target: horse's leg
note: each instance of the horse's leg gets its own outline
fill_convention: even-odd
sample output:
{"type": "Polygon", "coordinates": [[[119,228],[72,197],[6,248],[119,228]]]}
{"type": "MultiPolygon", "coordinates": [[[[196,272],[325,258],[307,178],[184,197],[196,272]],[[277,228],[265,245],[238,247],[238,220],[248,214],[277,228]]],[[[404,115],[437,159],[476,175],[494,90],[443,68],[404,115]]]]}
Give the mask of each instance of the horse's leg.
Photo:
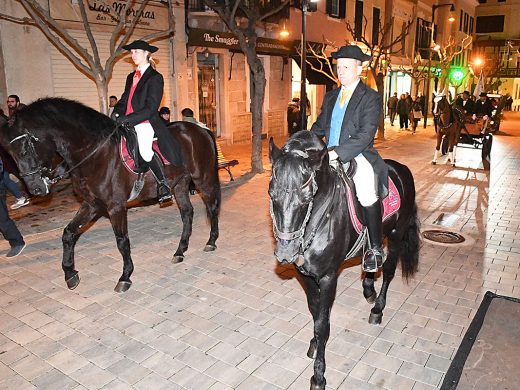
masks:
{"type": "Polygon", "coordinates": [[[78,273],[75,269],[74,254],[75,245],[81,235],[83,234],[82,227],[96,217],[98,210],[96,207],[86,202],[83,202],[75,216],[64,229],[62,237],[63,251],[62,268],[64,272],[66,283],[69,289],[73,289],[77,287],[80,281],[78,273]]]}
{"type": "Polygon", "coordinates": [[[316,357],[314,363],[314,374],[311,380],[310,390],[325,390],[326,382],[324,375],[326,367],[325,358],[325,349],[330,333],[330,312],[335,296],[337,284],[337,275],[335,271],[334,273],[322,277],[319,282],[319,305],[317,313],[317,317],[314,323],[314,336],[316,343],[316,357]]]}
{"type": "Polygon", "coordinates": [[[174,188],[174,195],[180,210],[181,217],[183,224],[183,229],[178,247],[173,257],[172,261],[174,264],[182,262],[184,259],[184,252],[188,249],[189,241],[192,231],[193,215],[194,213],[192,204],[189,198],[189,185],[191,181],[191,176],[185,175],[174,188]]]}
{"type": "Polygon", "coordinates": [[[373,304],[377,296],[377,293],[374,287],[374,279],[375,273],[371,272],[365,274],[365,277],[362,282],[363,292],[363,294],[368,303],[373,304]]]}
{"type": "Polygon", "coordinates": [[[401,240],[401,233],[399,233],[397,229],[393,229],[391,233],[388,237],[388,253],[383,265],[383,280],[381,290],[379,294],[375,300],[375,304],[371,311],[369,318],[369,324],[380,324],[383,316],[383,311],[386,305],[386,299],[387,293],[390,283],[394,277],[397,265],[401,240]]]}
{"type": "Polygon", "coordinates": [[[130,288],[132,283],[130,277],[133,272],[134,268],[130,253],[130,243],[128,235],[128,225],[126,204],[116,206],[108,210],[110,220],[116,239],[117,246],[123,258],[123,272],[114,290],[117,292],[125,292],[130,288]]]}
{"type": "Polygon", "coordinates": [[[436,134],[436,146],[434,156],[432,162],[433,165],[436,165],[439,152],[442,140],[442,133],[439,131],[437,131],[436,134]]]}
{"type": "Polygon", "coordinates": [[[216,248],[216,241],[219,236],[219,216],[221,201],[221,195],[220,184],[217,176],[208,182],[207,183],[194,180],[195,184],[199,189],[206,208],[207,215],[210,221],[211,227],[210,236],[203,251],[214,251],[216,248]]]}
{"type": "MultiPolygon", "coordinates": [[[[303,284],[304,282],[306,296],[309,309],[313,318],[313,322],[316,323],[318,314],[320,292],[319,287],[315,279],[304,275],[300,273],[303,284]]],[[[310,340],[307,356],[313,360],[316,356],[316,338],[314,337],[310,340]]]]}

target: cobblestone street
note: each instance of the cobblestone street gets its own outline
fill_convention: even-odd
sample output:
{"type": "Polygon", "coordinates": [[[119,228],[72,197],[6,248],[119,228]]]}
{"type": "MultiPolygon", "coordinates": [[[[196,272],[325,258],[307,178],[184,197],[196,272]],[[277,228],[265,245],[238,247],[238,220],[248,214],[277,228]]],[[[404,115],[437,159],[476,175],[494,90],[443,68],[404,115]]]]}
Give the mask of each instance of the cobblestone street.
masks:
{"type": "MultiPolygon", "coordinates": [[[[225,156],[241,163],[231,169],[237,180],[231,183],[225,171],[220,172],[223,185],[218,248],[213,254],[202,251],[210,233],[202,201],[197,195],[191,197],[195,210],[193,233],[183,264],[170,263],[183,227],[177,207],[160,208],[156,205],[129,210],[129,231],[135,268],[131,290],[120,295],[113,291],[123,266],[108,219],[99,219],[79,240],[74,258],[82,281],[74,292],[67,289],[61,268],[61,233],[79,206],[67,182],[58,184],[53,195],[47,199],[31,199],[31,204],[10,213],[28,242],[23,254],[13,259],[0,259],[0,389],[168,389],[221,390],[308,389],[313,370],[312,360],[305,356],[314,329],[303,290],[292,266],[281,266],[275,261],[267,191],[270,172],[266,145],[264,141],[265,174],[249,177],[251,145],[222,145],[225,156]]],[[[382,325],[367,324],[371,306],[362,298],[360,259],[349,262],[340,275],[336,299],[331,315],[331,334],[327,348],[327,389],[372,389],[417,390],[438,388],[486,290],[520,298],[520,180],[520,115],[506,112],[501,131],[494,137],[490,172],[479,169],[481,152],[472,148],[457,148],[457,168],[446,164],[443,156],[435,166],[430,164],[434,151],[434,129],[418,127],[416,136],[388,126],[386,140],[375,143],[384,158],[393,158],[409,166],[414,175],[422,230],[440,227],[433,224],[441,213],[454,215],[448,229],[464,235],[466,242],[456,245],[423,243],[418,274],[408,285],[398,275],[391,285],[382,325]]],[[[0,252],[8,252],[8,242],[1,240],[0,252]]]]}

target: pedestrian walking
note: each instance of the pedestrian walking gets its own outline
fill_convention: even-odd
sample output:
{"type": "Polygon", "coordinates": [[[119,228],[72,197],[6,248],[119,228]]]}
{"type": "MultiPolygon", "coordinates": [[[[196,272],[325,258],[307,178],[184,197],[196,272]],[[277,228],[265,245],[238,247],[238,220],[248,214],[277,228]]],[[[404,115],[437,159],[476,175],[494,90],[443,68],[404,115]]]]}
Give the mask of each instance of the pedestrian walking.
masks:
{"type": "Polygon", "coordinates": [[[405,94],[401,94],[400,98],[397,104],[397,113],[399,116],[400,126],[400,130],[404,129],[409,130],[408,127],[408,121],[409,109],[405,94]]]}
{"type": "Polygon", "coordinates": [[[5,239],[9,242],[11,248],[5,256],[9,258],[18,256],[23,250],[25,248],[26,244],[21,234],[13,221],[9,216],[8,210],[6,204],[6,186],[4,180],[2,160],[0,158],[0,172],[3,172],[0,176],[0,231],[5,239]]]}
{"type": "Polygon", "coordinates": [[[413,100],[412,106],[410,112],[410,122],[412,129],[412,133],[415,134],[420,120],[423,118],[423,111],[420,99],[417,95],[414,101],[413,100]]]}
{"type": "Polygon", "coordinates": [[[392,127],[394,124],[394,122],[397,111],[397,105],[398,101],[397,92],[394,92],[393,96],[390,97],[387,104],[388,108],[388,113],[392,127]]]}

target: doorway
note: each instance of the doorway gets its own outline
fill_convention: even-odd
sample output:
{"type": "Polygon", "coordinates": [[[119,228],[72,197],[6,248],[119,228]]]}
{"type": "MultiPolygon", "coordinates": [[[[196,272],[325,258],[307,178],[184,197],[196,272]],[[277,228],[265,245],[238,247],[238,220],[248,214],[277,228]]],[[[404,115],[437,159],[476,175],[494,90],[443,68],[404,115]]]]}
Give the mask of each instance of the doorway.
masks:
{"type": "Polygon", "coordinates": [[[218,56],[206,50],[201,53],[197,53],[198,75],[198,105],[199,107],[198,120],[203,123],[212,130],[214,134],[218,137],[220,136],[219,103],[218,63],[218,56]]]}

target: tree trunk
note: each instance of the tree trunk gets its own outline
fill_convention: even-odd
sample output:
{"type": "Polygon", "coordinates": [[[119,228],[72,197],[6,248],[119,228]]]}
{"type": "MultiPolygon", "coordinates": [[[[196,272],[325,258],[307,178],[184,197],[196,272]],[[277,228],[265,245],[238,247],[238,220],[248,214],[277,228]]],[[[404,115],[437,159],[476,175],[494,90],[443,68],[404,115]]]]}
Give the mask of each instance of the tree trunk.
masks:
{"type": "Polygon", "coordinates": [[[102,114],[108,115],[108,87],[106,79],[103,75],[98,75],[95,81],[96,83],[97,90],[98,94],[99,110],[102,114]]]}
{"type": "MultiPolygon", "coordinates": [[[[382,112],[379,120],[379,124],[377,134],[377,138],[380,140],[384,140],[385,138],[384,120],[385,116],[385,108],[384,99],[382,99],[383,103],[382,112]]],[[[384,96],[384,75],[381,73],[376,74],[373,74],[376,83],[377,93],[378,91],[383,98],[384,96]]]]}
{"type": "Polygon", "coordinates": [[[265,70],[261,61],[257,56],[254,49],[249,49],[247,55],[247,59],[252,75],[253,85],[253,89],[251,92],[251,104],[250,108],[252,115],[252,152],[251,165],[252,173],[264,173],[262,157],[262,138],[261,140],[263,124],[263,106],[265,94],[266,81],[265,76],[265,70]]]}

